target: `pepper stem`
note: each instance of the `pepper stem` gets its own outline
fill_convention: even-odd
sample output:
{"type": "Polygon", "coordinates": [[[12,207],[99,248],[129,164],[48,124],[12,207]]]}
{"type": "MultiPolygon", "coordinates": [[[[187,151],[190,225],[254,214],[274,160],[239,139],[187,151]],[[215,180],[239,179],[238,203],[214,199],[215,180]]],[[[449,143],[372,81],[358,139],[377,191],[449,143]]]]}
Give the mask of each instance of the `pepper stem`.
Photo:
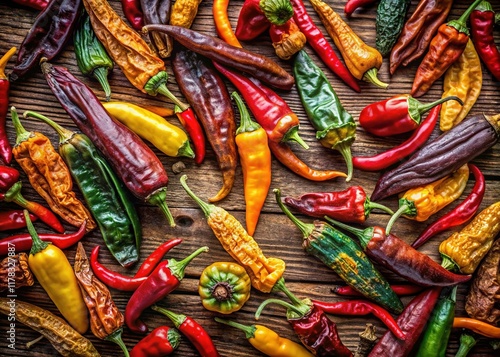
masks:
{"type": "Polygon", "coordinates": [[[292,311],[298,315],[298,317],[301,317],[305,315],[310,309],[305,303],[304,305],[300,307],[295,306],[287,302],[277,299],[268,299],[261,303],[261,304],[258,308],[255,313],[255,319],[258,320],[263,310],[268,304],[273,303],[283,306],[287,308],[287,310],[292,311]],[[304,311],[303,306],[305,307],[308,309],[304,311]]]}
{"type": "Polygon", "coordinates": [[[200,254],[204,252],[208,252],[209,250],[208,246],[204,246],[199,248],[181,261],[177,261],[174,259],[169,259],[168,267],[171,272],[179,281],[183,279],[185,271],[185,269],[190,262],[200,254]]]}
{"type": "Polygon", "coordinates": [[[282,276],[276,283],[273,287],[272,291],[280,291],[284,293],[291,301],[293,305],[298,307],[304,304],[301,300],[297,298],[294,294],[289,291],[285,284],[285,280],[282,276]]]}
{"type": "Polygon", "coordinates": [[[102,87],[106,97],[106,101],[109,102],[111,97],[111,89],[108,80],[107,76],[109,71],[107,67],[96,67],[92,73],[94,77],[95,77],[102,87]]]}
{"type": "Polygon", "coordinates": [[[259,5],[260,8],[269,22],[275,25],[282,25],[286,23],[294,14],[293,6],[289,0],[260,0],[259,5]]]}
{"type": "Polygon", "coordinates": [[[28,140],[32,133],[26,130],[21,123],[16,109],[13,105],[11,108],[11,116],[13,124],[15,129],[16,135],[16,145],[18,145],[22,142],[28,140]]]}
{"type": "Polygon", "coordinates": [[[280,189],[274,189],[273,191],[275,194],[275,198],[277,202],[278,205],[281,209],[286,215],[299,229],[302,233],[305,240],[310,234],[311,234],[314,228],[314,224],[307,224],[301,221],[294,216],[290,211],[282,202],[281,197],[281,193],[280,189]]]}
{"type": "Polygon", "coordinates": [[[241,330],[245,333],[245,337],[248,339],[256,337],[255,336],[256,327],[253,325],[250,326],[244,325],[234,321],[222,319],[217,317],[214,317],[215,321],[223,324],[237,328],[241,330]]]}
{"type": "Polygon", "coordinates": [[[174,324],[177,329],[186,320],[187,316],[182,314],[177,314],[171,311],[161,307],[155,305],[150,308],[168,317],[174,324]]]}
{"type": "Polygon", "coordinates": [[[442,98],[430,103],[423,103],[414,98],[410,96],[408,99],[408,109],[410,118],[418,124],[421,122],[421,115],[425,113],[434,107],[443,103],[450,100],[454,100],[458,102],[463,106],[463,101],[459,97],[455,96],[449,96],[442,98]]]}
{"type": "Polygon", "coordinates": [[[5,68],[7,63],[10,59],[15,53],[17,49],[15,48],[17,47],[13,47],[5,53],[0,59],[0,79],[3,80],[7,79],[7,77],[5,74],[5,68]]]}
{"type": "Polygon", "coordinates": [[[467,26],[466,24],[469,17],[471,13],[483,0],[475,0],[460,17],[456,20],[455,21],[459,23],[463,26],[467,28],[467,26]]]}
{"type": "Polygon", "coordinates": [[[30,219],[28,210],[23,210],[24,218],[25,216],[26,226],[30,235],[32,239],[32,246],[30,251],[30,255],[34,255],[46,249],[49,243],[42,241],[39,237],[30,219]]]}
{"type": "Polygon", "coordinates": [[[189,140],[188,140],[184,142],[182,146],[178,149],[177,156],[181,156],[190,158],[194,158],[195,156],[195,155],[189,143],[189,140]]]}
{"type": "Polygon", "coordinates": [[[64,128],[52,120],[45,116],[41,114],[31,111],[26,111],[22,114],[24,118],[33,117],[40,120],[44,122],[53,128],[58,134],[60,138],[60,142],[63,142],[69,140],[74,134],[74,132],[64,128]]]}
{"type": "Polygon", "coordinates": [[[364,210],[366,218],[369,215],[373,209],[379,209],[391,215],[395,212],[388,207],[384,205],[374,202],[373,202],[368,198],[366,198],[364,205],[364,210]]]}
{"type": "Polygon", "coordinates": [[[239,111],[240,115],[240,124],[236,131],[236,136],[242,133],[252,132],[258,130],[261,126],[256,122],[251,119],[249,112],[240,96],[237,92],[232,92],[231,96],[235,101],[239,111]]]}
{"type": "Polygon", "coordinates": [[[194,194],[191,189],[187,186],[186,182],[187,178],[187,175],[182,175],[180,179],[181,186],[183,187],[188,194],[200,207],[204,213],[207,218],[211,213],[215,207],[214,205],[207,203],[203,201],[194,194]]]}
{"type": "Polygon", "coordinates": [[[363,80],[367,82],[371,83],[381,88],[386,88],[390,85],[389,84],[382,82],[377,76],[378,72],[378,68],[372,68],[366,72],[363,76],[363,80]]]}
{"type": "Polygon", "coordinates": [[[441,253],[442,259],[442,261],[441,266],[450,271],[455,272],[453,271],[458,271],[460,270],[457,264],[449,257],[448,256],[441,253]]]}
{"type": "Polygon", "coordinates": [[[166,85],[168,79],[168,75],[166,71],[161,71],[149,79],[147,83],[145,84],[144,89],[146,93],[152,96],[156,96],[159,93],[165,96],[171,100],[174,104],[180,107],[183,111],[189,108],[189,105],[182,102],[172,94],[166,85]]]}
{"type": "Polygon", "coordinates": [[[300,145],[305,149],[309,149],[309,147],[307,143],[303,141],[303,139],[299,136],[298,129],[299,129],[298,125],[289,129],[281,141],[282,142],[294,141],[300,145]]]}
{"type": "Polygon", "coordinates": [[[365,228],[364,230],[353,227],[350,226],[341,222],[334,220],[329,217],[325,216],[325,220],[335,226],[337,226],[353,234],[359,239],[363,249],[366,249],[366,247],[369,242],[373,236],[373,234],[374,228],[372,227],[365,228]]]}
{"type": "Polygon", "coordinates": [[[172,215],[166,203],[166,188],[163,188],[158,190],[152,194],[146,199],[147,203],[158,206],[161,210],[165,216],[168,222],[171,227],[175,227],[175,223],[172,215]]]}
{"type": "Polygon", "coordinates": [[[386,234],[389,234],[392,227],[395,222],[400,216],[405,214],[414,216],[416,213],[415,205],[410,201],[405,199],[401,199],[400,201],[400,205],[398,209],[391,217],[387,225],[385,230],[386,234]],[[413,205],[413,211],[411,208],[413,205]]]}
{"type": "Polygon", "coordinates": [[[455,357],[466,357],[470,350],[475,346],[477,341],[476,340],[473,336],[466,333],[462,333],[460,337],[460,346],[455,357]]]}
{"type": "Polygon", "coordinates": [[[40,336],[33,340],[27,342],[26,344],[26,348],[29,349],[34,345],[36,344],[44,338],[46,337],[44,335],[40,335],[40,336]]]}
{"type": "Polygon", "coordinates": [[[351,144],[346,142],[344,142],[337,145],[336,145],[335,149],[340,152],[343,157],[347,167],[347,176],[345,181],[348,182],[352,179],[353,175],[353,166],[351,148],[351,144]]]}
{"type": "Polygon", "coordinates": [[[121,348],[124,353],[125,357],[130,357],[128,350],[122,339],[122,334],[123,330],[124,329],[120,328],[119,329],[115,331],[106,337],[105,340],[110,341],[116,344],[121,348]]]}

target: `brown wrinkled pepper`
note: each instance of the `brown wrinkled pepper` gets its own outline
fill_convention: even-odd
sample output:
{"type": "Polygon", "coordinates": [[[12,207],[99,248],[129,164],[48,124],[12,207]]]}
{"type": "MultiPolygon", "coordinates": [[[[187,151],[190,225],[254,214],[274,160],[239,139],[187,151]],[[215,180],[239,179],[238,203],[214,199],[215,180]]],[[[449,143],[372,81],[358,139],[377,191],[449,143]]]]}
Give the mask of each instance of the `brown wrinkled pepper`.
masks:
{"type": "Polygon", "coordinates": [[[75,255],[74,268],[75,274],[86,305],[90,314],[90,325],[92,333],[99,339],[111,341],[119,345],[128,357],[128,351],[122,340],[121,336],[123,329],[124,317],[117,307],[113,300],[110,292],[106,285],[97,279],[93,273],[82,243],[79,241],[75,255]]]}
{"type": "Polygon", "coordinates": [[[465,307],[467,314],[472,318],[495,325],[500,324],[500,239],[497,239],[493,244],[490,250],[479,267],[477,273],[472,282],[469,293],[466,298],[465,307]]]}
{"type": "Polygon", "coordinates": [[[495,238],[500,231],[500,200],[483,210],[465,227],[460,232],[456,232],[440,244],[439,251],[443,259],[442,266],[450,270],[455,269],[464,274],[471,274],[475,271],[482,259],[489,251],[495,238]]]}
{"type": "Polygon", "coordinates": [[[28,264],[28,255],[22,251],[21,253],[4,258],[0,263],[0,292],[6,289],[11,293],[11,288],[16,290],[24,286],[32,286],[34,283],[34,279],[28,264]]]}
{"type": "Polygon", "coordinates": [[[73,183],[69,169],[62,158],[50,142],[49,138],[39,132],[30,132],[25,130],[20,121],[16,110],[12,106],[11,113],[12,119],[16,133],[16,143],[12,150],[14,158],[26,174],[30,183],[38,193],[48,204],[53,211],[70,224],[79,228],[87,220],[86,230],[88,232],[96,228],[96,224],[91,214],[84,205],[77,197],[73,189],[73,183]]]}

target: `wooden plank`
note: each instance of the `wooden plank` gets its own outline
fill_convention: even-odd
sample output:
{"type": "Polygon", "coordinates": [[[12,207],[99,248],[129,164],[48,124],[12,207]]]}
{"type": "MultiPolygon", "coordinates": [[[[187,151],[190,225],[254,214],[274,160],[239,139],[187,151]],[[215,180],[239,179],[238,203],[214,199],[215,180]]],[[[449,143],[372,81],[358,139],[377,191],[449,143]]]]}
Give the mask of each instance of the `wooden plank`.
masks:
{"type": "MultiPolygon", "coordinates": [[[[207,329],[222,356],[263,356],[248,343],[241,332],[227,328],[213,321],[216,314],[203,309],[197,292],[198,278],[203,268],[216,261],[227,261],[231,259],[218,242],[207,225],[202,213],[180,186],[178,175],[172,174],[171,166],[180,159],[167,157],[155,149],[170,177],[167,201],[178,225],[174,228],[169,228],[158,209],[136,201],[143,228],[144,241],[141,250],[141,257],[145,257],[164,240],[175,237],[183,238],[184,242],[169,253],[168,258],[180,259],[200,245],[210,246],[210,252],[195,259],[186,271],[186,276],[179,288],[162,302],[173,310],[193,317],[207,329]]],[[[286,261],[287,267],[284,276],[291,291],[301,298],[312,298],[338,302],[343,299],[331,293],[333,287],[342,283],[341,279],[327,267],[303,251],[301,234],[281,212],[270,191],[255,236],[266,256],[281,257],[286,261]]],[[[384,59],[379,78],[391,84],[386,91],[361,81],[362,93],[355,93],[326,68],[308,45],[305,49],[325,72],[347,110],[356,118],[367,104],[398,94],[409,92],[418,63],[400,69],[391,77],[388,71],[388,60],[384,59]]],[[[72,130],[77,128],[51,93],[40,71],[35,71],[21,81],[12,83],[10,103],[21,112],[28,110],[37,111],[52,118],[72,130]]],[[[380,174],[357,171],[349,184],[339,179],[321,183],[308,181],[292,173],[273,158],[272,188],[280,187],[284,195],[296,195],[312,191],[338,191],[353,185],[362,185],[369,195],[372,191],[380,174]]],[[[316,168],[346,170],[340,154],[322,147],[315,139],[315,132],[307,119],[295,88],[288,92],[278,91],[301,119],[300,134],[311,148],[306,151],[293,144],[294,151],[306,162],[316,168]]],[[[20,45],[36,16],[36,12],[15,4],[1,2],[0,7],[0,53],[4,53],[11,47],[20,45]]],[[[190,160],[182,159],[186,166],[185,172],[189,177],[188,183],[203,200],[218,192],[222,181],[212,149],[208,148],[206,161],[199,166],[190,160]]],[[[487,189],[481,210],[499,199],[500,193],[498,160],[500,155],[500,149],[497,145],[474,160],[487,177],[487,189]]],[[[19,356],[51,356],[56,353],[48,342],[42,340],[29,351],[24,347],[25,343],[37,337],[37,333],[16,323],[16,350],[9,349],[5,338],[0,344],[0,355],[19,356]]],[[[166,99],[149,97],[132,87],[119,69],[115,69],[110,79],[114,99],[173,107],[166,99]]],[[[354,350],[366,322],[376,325],[378,337],[386,331],[384,327],[376,318],[366,317],[353,318],[330,316],[336,322],[343,342],[354,350]]],[[[383,139],[370,136],[359,126],[356,140],[352,148],[354,155],[369,155],[385,150],[400,143],[407,135],[383,139]]],[[[500,105],[498,85],[485,68],[482,92],[471,113],[496,114],[500,105]]],[[[374,26],[375,6],[354,14],[348,23],[370,46],[375,44],[374,26]]],[[[298,342],[297,338],[286,322],[283,309],[271,306],[264,313],[259,322],[273,329],[281,335],[298,342]]],[[[241,168],[238,168],[235,185],[230,195],[219,204],[244,223],[244,203],[241,168]]],[[[82,76],[77,68],[72,44],[69,43],[63,52],[53,63],[64,66],[93,89],[100,98],[105,98],[97,82],[82,76]]],[[[228,317],[246,324],[256,323],[253,316],[259,304],[268,297],[276,297],[283,294],[264,294],[253,289],[251,298],[242,309],[228,317]]],[[[19,289],[17,299],[32,302],[57,314],[57,310],[39,284],[31,288],[19,289]]],[[[192,29],[215,35],[212,13],[212,1],[203,1],[192,29]]],[[[251,43],[244,43],[245,47],[275,59],[291,74],[291,62],[281,61],[275,56],[268,35],[263,35],[251,43]]],[[[400,219],[394,227],[394,232],[410,242],[429,224],[400,219]]],[[[89,330],[85,335],[92,341],[103,356],[116,356],[121,353],[114,344],[96,339],[89,330]]],[[[438,243],[450,234],[442,233],[420,249],[439,262],[438,243]]],[[[117,265],[107,249],[101,249],[100,260],[110,268],[131,275],[138,267],[127,270],[117,265]]],[[[142,316],[151,329],[164,324],[173,325],[163,317],[148,309],[142,316]]],[[[33,120],[23,120],[26,129],[41,131],[57,143],[57,137],[53,131],[33,120]]],[[[190,357],[199,355],[190,343],[183,337],[180,347],[173,355],[190,357]]],[[[229,17],[234,29],[243,0],[232,0],[229,6],[229,17]]],[[[482,338],[471,354],[477,356],[493,356],[494,352],[482,338]]],[[[421,101],[432,101],[440,97],[442,92],[442,80],[438,80],[421,101]]],[[[468,291],[468,284],[459,287],[456,315],[464,317],[464,298],[468,291]]],[[[27,198],[43,203],[43,201],[27,183],[26,176],[22,172],[23,193],[27,198]]],[[[94,231],[83,239],[87,252],[102,241],[100,234],[94,231]]],[[[456,0],[448,19],[457,18],[467,7],[470,1],[456,0]]],[[[119,308],[123,311],[131,294],[112,290],[113,296],[119,308]]],[[[124,328],[123,338],[130,350],[142,337],[124,328]]],[[[458,347],[459,331],[453,331],[446,356],[454,356],[458,347]]],[[[387,224],[388,216],[373,213],[366,224],[383,225],[387,224]]],[[[168,59],[167,71],[170,75],[168,86],[173,93],[180,96],[168,59]]],[[[397,208],[397,197],[391,197],[380,202],[392,208],[397,208]]],[[[342,15],[345,1],[335,2],[329,1],[331,6],[342,15]]],[[[391,282],[403,282],[395,274],[381,269],[391,282]]],[[[324,30],[310,4],[306,2],[311,17],[324,30]]],[[[13,144],[15,137],[11,121],[7,121],[7,130],[13,144]]],[[[111,4],[119,14],[123,14],[119,0],[112,0],[111,4]]],[[[7,320],[0,317],[0,331],[7,331],[7,320]]],[[[74,246],[65,252],[72,263],[75,251],[74,246]]],[[[35,222],[37,229],[42,232],[48,231],[43,224],[35,222]]],[[[471,179],[464,194],[469,193],[474,183],[471,179]]],[[[418,1],[412,0],[410,12],[414,10],[418,1]]],[[[458,203],[453,203],[442,211],[447,212],[458,203]]],[[[500,11],[499,3],[492,2],[495,10],[500,11]]],[[[12,60],[6,68],[9,73],[13,66],[12,60]]],[[[226,81],[229,91],[235,90],[233,86],[226,81]]],[[[168,118],[172,123],[179,124],[176,118],[168,118]]],[[[437,127],[432,137],[440,135],[437,127]]],[[[412,298],[407,297],[402,299],[405,304],[412,298]]],[[[496,39],[500,44],[500,36],[497,30],[496,39]]],[[[2,207],[14,207],[3,203],[2,207]]],[[[430,217],[430,223],[438,217],[430,217]]]]}

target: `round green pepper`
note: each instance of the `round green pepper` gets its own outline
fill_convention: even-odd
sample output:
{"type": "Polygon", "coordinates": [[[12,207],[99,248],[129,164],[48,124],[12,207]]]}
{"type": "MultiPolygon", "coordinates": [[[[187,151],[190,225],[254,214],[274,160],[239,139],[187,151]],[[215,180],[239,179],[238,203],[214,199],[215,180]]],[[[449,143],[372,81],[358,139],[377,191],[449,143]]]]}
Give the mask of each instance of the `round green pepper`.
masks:
{"type": "Polygon", "coordinates": [[[229,314],[239,310],[250,297],[251,284],[250,279],[244,268],[238,264],[230,262],[216,262],[205,268],[200,277],[199,286],[198,290],[204,307],[208,310],[218,312],[224,314],[229,314]]]}

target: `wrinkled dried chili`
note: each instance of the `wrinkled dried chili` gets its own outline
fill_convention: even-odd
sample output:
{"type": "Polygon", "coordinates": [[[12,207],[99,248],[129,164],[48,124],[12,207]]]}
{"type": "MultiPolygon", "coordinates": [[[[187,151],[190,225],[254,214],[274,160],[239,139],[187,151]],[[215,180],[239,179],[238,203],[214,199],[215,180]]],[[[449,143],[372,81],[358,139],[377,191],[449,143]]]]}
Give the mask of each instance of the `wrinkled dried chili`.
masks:
{"type": "Polygon", "coordinates": [[[9,254],[9,256],[3,259],[0,263],[0,293],[7,289],[9,289],[12,293],[12,289],[16,290],[25,286],[34,286],[34,277],[29,267],[28,256],[25,252],[21,252],[14,255],[9,254]]]}
{"type": "MultiPolygon", "coordinates": [[[[169,0],[140,0],[140,4],[143,14],[143,19],[144,25],[151,24],[168,24],[170,19],[172,2],[169,0]]],[[[159,56],[159,57],[164,58],[169,57],[173,49],[173,44],[171,40],[169,40],[165,34],[157,33],[150,33],[150,40],[159,56]]],[[[178,0],[174,2],[177,4],[178,0]]]]}

